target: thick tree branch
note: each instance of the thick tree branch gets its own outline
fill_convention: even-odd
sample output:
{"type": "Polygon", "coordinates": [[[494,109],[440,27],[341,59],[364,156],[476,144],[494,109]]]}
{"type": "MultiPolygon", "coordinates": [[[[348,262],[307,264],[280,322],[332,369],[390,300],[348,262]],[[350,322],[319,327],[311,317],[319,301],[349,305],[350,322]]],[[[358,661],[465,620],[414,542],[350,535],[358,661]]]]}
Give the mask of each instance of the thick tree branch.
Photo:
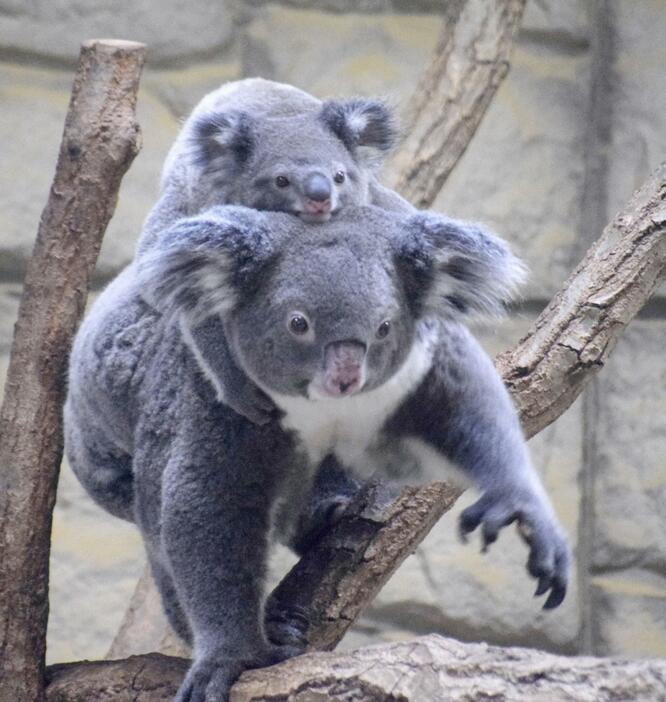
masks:
{"type": "MultiPolygon", "coordinates": [[[[584,657],[570,658],[528,649],[495,647],[484,644],[465,644],[431,634],[410,642],[369,647],[352,652],[310,654],[267,669],[245,673],[232,690],[231,702],[286,702],[290,700],[326,700],[330,702],[420,702],[435,700],[466,702],[470,700],[501,700],[505,702],[593,700],[597,702],[612,702],[616,700],[665,700],[666,662],[584,657]]],[[[163,702],[172,698],[187,666],[185,660],[153,654],[120,661],[66,664],[49,670],[48,702],[163,702]]]]}
{"type": "Polygon", "coordinates": [[[88,288],[105,229],[114,210],[120,181],[138,151],[139,131],[134,115],[138,82],[144,56],[144,45],[127,42],[95,41],[84,43],[74,83],[53,185],[41,218],[36,244],[28,266],[12,348],[0,420],[0,647],[0,702],[34,702],[43,699],[43,675],[48,602],[48,566],[52,512],[62,451],[62,410],[68,349],[85,304],[88,288]]]}
{"type": "Polygon", "coordinates": [[[512,39],[521,21],[526,0],[453,0],[443,4],[443,28],[435,52],[410,101],[404,124],[405,140],[387,167],[392,187],[419,208],[429,207],[434,201],[452,170],[466,149],[502,81],[508,72],[512,39]]]}

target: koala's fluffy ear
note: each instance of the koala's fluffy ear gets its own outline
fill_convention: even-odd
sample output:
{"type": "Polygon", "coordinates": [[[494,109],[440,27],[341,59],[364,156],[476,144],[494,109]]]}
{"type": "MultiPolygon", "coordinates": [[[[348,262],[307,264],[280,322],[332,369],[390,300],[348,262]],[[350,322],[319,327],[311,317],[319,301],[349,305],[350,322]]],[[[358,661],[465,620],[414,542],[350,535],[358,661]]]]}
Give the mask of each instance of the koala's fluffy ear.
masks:
{"type": "Polygon", "coordinates": [[[223,172],[227,175],[231,174],[250,158],[254,146],[253,131],[253,119],[248,113],[241,111],[229,111],[225,112],[211,112],[198,115],[191,123],[187,140],[192,162],[207,172],[223,172]]]}
{"type": "Polygon", "coordinates": [[[195,217],[181,219],[160,235],[160,248],[140,258],[137,264],[141,293],[148,303],[164,313],[180,312],[190,324],[195,325],[213,315],[225,315],[237,304],[239,299],[256,287],[259,277],[274,256],[273,240],[265,225],[263,213],[240,207],[217,207],[195,217]]]}
{"type": "Polygon", "coordinates": [[[371,166],[378,165],[384,155],[395,143],[397,132],[394,119],[388,107],[381,100],[360,98],[345,101],[331,100],[324,102],[320,115],[323,122],[343,143],[356,159],[364,165],[371,166]]]}
{"type": "Polygon", "coordinates": [[[397,261],[408,299],[419,315],[432,315],[444,318],[459,318],[463,316],[487,315],[500,316],[528,275],[524,264],[510,252],[508,245],[481,225],[427,213],[420,213],[407,220],[406,237],[400,239],[397,261]]]}

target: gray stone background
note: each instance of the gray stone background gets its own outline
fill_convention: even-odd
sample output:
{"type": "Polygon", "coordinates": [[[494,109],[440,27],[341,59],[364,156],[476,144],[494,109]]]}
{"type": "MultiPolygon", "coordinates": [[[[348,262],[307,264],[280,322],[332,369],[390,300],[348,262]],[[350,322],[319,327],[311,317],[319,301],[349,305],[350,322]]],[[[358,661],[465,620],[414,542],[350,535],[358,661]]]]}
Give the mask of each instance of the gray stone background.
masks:
{"type": "MultiPolygon", "coordinates": [[[[161,163],[184,115],[203,94],[228,80],[255,75],[291,82],[318,95],[383,94],[399,108],[409,96],[435,44],[440,22],[436,0],[299,0],[236,2],[229,0],[30,0],[0,0],[0,372],[4,375],[26,257],[30,251],[53,173],[79,43],[88,37],[109,36],[145,41],[151,48],[138,103],[145,144],[122,186],[117,212],[107,234],[96,277],[97,288],[130,259],[141,224],[155,198],[161,163]]],[[[524,573],[525,550],[513,533],[505,533],[486,557],[474,546],[460,546],[455,537],[455,515],[474,498],[467,494],[395,576],[343,644],[349,646],[436,631],[471,640],[533,645],[564,652],[620,653],[635,656],[666,655],[666,450],[665,389],[666,303],[662,292],[627,330],[610,361],[587,393],[558,421],[530,442],[536,463],[577,552],[573,588],[562,608],[545,614],[531,595],[535,584],[524,573]]],[[[532,275],[522,308],[499,328],[479,330],[490,352],[503,350],[520,337],[607,221],[666,154],[666,3],[659,0],[531,0],[514,50],[512,68],[473,141],[433,208],[453,215],[484,220],[495,226],[530,263],[532,275]]],[[[107,650],[143,564],[142,546],[134,528],[104,515],[86,498],[64,465],[54,520],[49,661],[101,657],[107,650]]]]}

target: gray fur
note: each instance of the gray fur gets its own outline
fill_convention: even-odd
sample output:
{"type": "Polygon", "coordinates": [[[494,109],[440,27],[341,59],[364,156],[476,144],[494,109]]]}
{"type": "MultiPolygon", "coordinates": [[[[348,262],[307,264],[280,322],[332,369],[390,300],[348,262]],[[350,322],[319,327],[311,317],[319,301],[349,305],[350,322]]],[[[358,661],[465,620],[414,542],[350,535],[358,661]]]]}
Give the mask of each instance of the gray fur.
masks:
{"type": "MultiPolygon", "coordinates": [[[[552,508],[532,468],[515,411],[493,365],[461,323],[467,310],[499,310],[522,269],[503,243],[478,226],[426,214],[402,215],[371,207],[346,209],[339,217],[315,227],[285,214],[222,206],[177,223],[162,234],[159,246],[130,266],[98,299],[80,329],[72,353],[65,415],[68,457],[81,482],[101,505],[139,525],[169,619],[182,637],[193,640],[195,660],[177,698],[178,702],[226,701],[229,686],[244,668],[264,665],[298,653],[304,642],[292,626],[282,627],[272,602],[263,620],[263,578],[270,536],[305,548],[333,503],[323,504],[308,525],[302,519],[316,476],[329,469],[334,483],[341,463],[363,480],[370,465],[377,474],[413,482],[437,478],[429,470],[449,460],[482,492],[479,500],[462,514],[462,533],[481,525],[485,545],[493,541],[501,527],[518,520],[530,545],[529,572],[539,579],[539,593],[550,591],[545,607],[558,606],[566,590],[570,555],[552,508]],[[191,329],[207,324],[205,305],[220,323],[240,370],[278,404],[283,416],[258,427],[218,401],[214,378],[221,368],[194,354],[186,338],[191,329]],[[328,361],[330,348],[340,344],[364,349],[363,386],[348,397],[321,396],[322,380],[339,371],[328,361]],[[294,335],[287,324],[296,310],[312,323],[306,335],[294,335]],[[323,444],[306,423],[319,418],[330,435],[323,444]],[[396,476],[397,456],[412,472],[396,476]],[[379,325],[390,319],[390,334],[378,335],[379,325]],[[451,305],[450,295],[466,303],[451,305]]],[[[206,358],[216,357],[214,326],[201,336],[206,358]]]]}

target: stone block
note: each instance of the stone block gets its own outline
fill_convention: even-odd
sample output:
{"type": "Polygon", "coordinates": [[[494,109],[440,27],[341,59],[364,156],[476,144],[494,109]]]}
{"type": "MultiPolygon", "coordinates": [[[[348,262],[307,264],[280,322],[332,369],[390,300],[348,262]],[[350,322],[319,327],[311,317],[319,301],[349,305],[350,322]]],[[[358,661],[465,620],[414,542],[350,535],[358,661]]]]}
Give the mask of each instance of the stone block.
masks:
{"type": "Polygon", "coordinates": [[[485,221],[513,243],[515,251],[528,262],[531,274],[525,293],[528,298],[550,299],[577,262],[577,245],[582,187],[585,170],[583,149],[587,115],[589,56],[585,50],[572,52],[553,45],[521,41],[516,44],[511,60],[511,71],[500,87],[476,134],[432,207],[454,216],[485,221]]]}
{"type": "Polygon", "coordinates": [[[620,209],[632,193],[663,160],[666,152],[666,92],[664,88],[664,67],[666,63],[666,43],[658,39],[666,35],[666,13],[661,0],[644,0],[639,3],[612,2],[615,60],[613,64],[612,107],[612,138],[609,156],[609,174],[608,203],[610,216],[620,209]]]}
{"type": "Polygon", "coordinates": [[[256,12],[245,25],[242,51],[244,75],[257,75],[294,84],[319,96],[367,94],[382,94],[395,101],[410,94],[435,45],[439,29],[439,22],[431,16],[382,14],[374,16],[356,13],[338,15],[314,10],[298,10],[270,4],[256,12]]]}
{"type": "Polygon", "coordinates": [[[108,37],[145,42],[149,47],[148,61],[153,65],[206,55],[223,50],[231,42],[233,31],[233,15],[225,1],[192,0],[186,4],[173,0],[165,0],[157,4],[149,0],[55,0],[27,3],[14,0],[0,0],[0,50],[4,56],[12,52],[72,64],[78,55],[81,42],[89,38],[108,37]]]}
{"type": "Polygon", "coordinates": [[[50,581],[50,611],[47,641],[47,663],[104,657],[120,624],[145,561],[141,538],[135,526],[110,515],[95,505],[64,461],[61,473],[53,522],[50,581]]]}
{"type": "MultiPolygon", "coordinates": [[[[71,86],[72,73],[63,71],[48,71],[36,68],[4,67],[0,74],[0,129],[12,137],[5,140],[3,148],[3,167],[0,171],[0,205],[2,233],[0,240],[0,277],[11,280],[22,280],[26,259],[32,251],[41,213],[46,203],[55,168],[71,86]]],[[[138,119],[142,129],[142,148],[121,185],[116,212],[106,233],[98,265],[98,275],[107,278],[114,274],[130,260],[144,219],[156,199],[160,172],[164,158],[178,130],[177,120],[166,106],[149,90],[141,89],[138,101],[138,119]]]]}
{"type": "MultiPolygon", "coordinates": [[[[666,578],[666,513],[663,508],[666,503],[666,382],[666,358],[664,354],[666,323],[663,319],[635,320],[625,331],[607,365],[599,377],[599,398],[597,436],[598,456],[594,471],[595,506],[592,557],[592,567],[596,573],[636,567],[660,573],[666,578]]],[[[662,604],[666,611],[666,598],[662,604]]]]}
{"type": "Polygon", "coordinates": [[[620,653],[634,657],[666,657],[666,571],[663,567],[659,573],[639,568],[631,568],[618,572],[595,576],[591,583],[591,605],[593,609],[592,623],[594,654],[599,655],[616,655],[620,653]]]}

